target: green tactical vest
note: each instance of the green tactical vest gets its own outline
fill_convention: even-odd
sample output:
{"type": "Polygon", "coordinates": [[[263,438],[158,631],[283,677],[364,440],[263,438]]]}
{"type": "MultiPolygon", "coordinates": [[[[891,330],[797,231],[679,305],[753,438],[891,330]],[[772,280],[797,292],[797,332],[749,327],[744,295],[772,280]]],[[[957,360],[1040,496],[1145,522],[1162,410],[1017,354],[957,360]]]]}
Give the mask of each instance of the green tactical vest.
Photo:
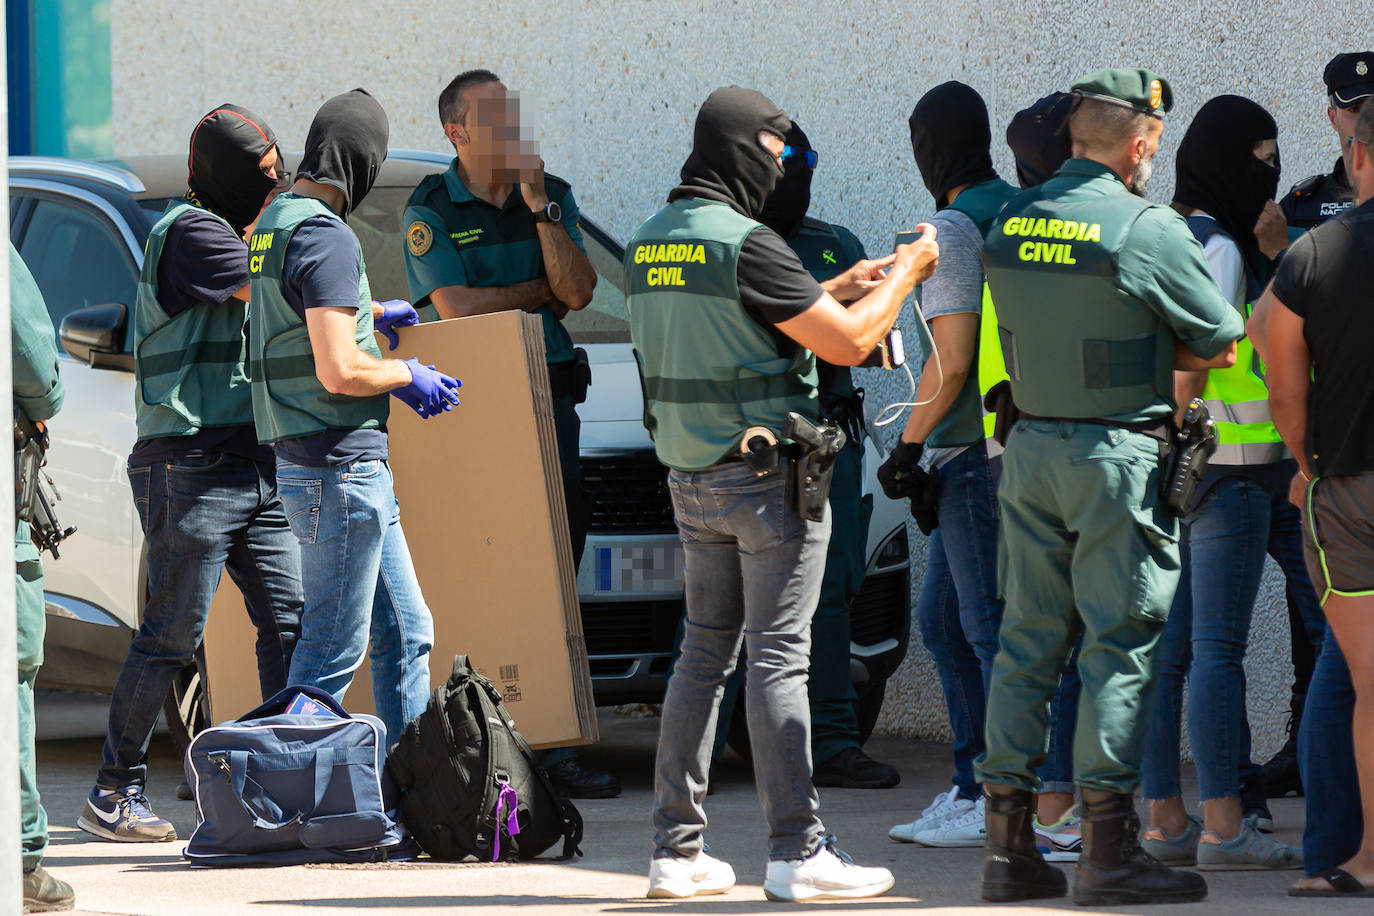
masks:
{"type": "Polygon", "coordinates": [[[815,356],[803,348],[790,358],[781,356],[775,338],[746,312],[740,301],[736,270],[740,248],[748,234],[760,225],[722,203],[688,198],[670,204],[640,226],[627,246],[624,261],[631,335],[644,389],[645,421],[660,461],[671,468],[688,471],[707,469],[737,450],[745,429],[758,424],[778,433],[789,410],[814,421],[818,419],[815,356]]]}
{"type": "MultiPolygon", "coordinates": [[[[252,360],[252,399],[259,442],[270,443],[317,433],[327,429],[382,428],[389,414],[389,396],[354,397],[329,393],[317,378],[307,325],[283,294],[283,259],[291,238],[301,223],[313,217],[340,218],[322,201],[287,193],[279,196],[262,215],[250,240],[250,284],[249,337],[252,360]]],[[[361,350],[378,359],[382,358],[374,337],[370,290],[364,265],[360,282],[355,341],[361,350]]]]}
{"type": "MultiPolygon", "coordinates": [[[[800,226],[784,239],[798,256],[803,266],[819,284],[832,279],[862,259],[863,255],[852,235],[842,235],[831,224],[805,216],[800,226]]],[[[837,366],[817,360],[819,391],[841,398],[852,398],[855,393],[851,369],[847,366],[837,366]]]]}
{"type": "MultiPolygon", "coordinates": [[[[970,372],[956,400],[927,438],[927,444],[936,447],[955,447],[972,445],[991,437],[995,418],[984,411],[982,395],[995,383],[1006,377],[996,336],[996,315],[986,281],[983,286],[979,334],[976,342],[975,363],[977,372],[970,372]]],[[[979,233],[985,236],[1001,209],[1018,191],[998,177],[971,186],[962,191],[947,208],[966,214],[977,226],[979,233]]]]}
{"type": "Polygon", "coordinates": [[[1118,288],[1116,259],[1136,219],[1153,204],[1130,193],[1078,195],[1072,188],[1048,200],[1045,188],[1064,185],[1062,177],[1020,195],[995,221],[984,243],[984,265],[991,296],[996,300],[1000,339],[1015,403],[1023,412],[1044,417],[1088,418],[1138,417],[1143,413],[1166,416],[1172,403],[1173,339],[1170,329],[1146,305],[1118,288]]]}
{"type": "Polygon", "coordinates": [[[215,307],[199,303],[169,318],[159,302],[157,277],[164,241],[173,222],[189,210],[199,209],[228,226],[221,217],[184,199],[171,202],[152,229],[145,247],[145,256],[136,294],[134,328],[135,405],[138,440],[188,436],[208,428],[252,425],[253,405],[245,363],[244,327],[247,305],[234,297],[215,307]]]}
{"type": "MultiPolygon", "coordinates": [[[[1229,368],[1208,370],[1206,383],[1201,396],[1216,424],[1219,442],[1209,464],[1230,466],[1264,464],[1283,460],[1288,453],[1271,419],[1263,365],[1248,336],[1236,341],[1236,362],[1229,368]]],[[[1190,217],[1188,224],[1199,243],[1205,246],[1211,236],[1221,231],[1215,220],[1196,221],[1190,217]]],[[[1252,303],[1244,306],[1244,316],[1247,320],[1253,309],[1252,303]]]]}

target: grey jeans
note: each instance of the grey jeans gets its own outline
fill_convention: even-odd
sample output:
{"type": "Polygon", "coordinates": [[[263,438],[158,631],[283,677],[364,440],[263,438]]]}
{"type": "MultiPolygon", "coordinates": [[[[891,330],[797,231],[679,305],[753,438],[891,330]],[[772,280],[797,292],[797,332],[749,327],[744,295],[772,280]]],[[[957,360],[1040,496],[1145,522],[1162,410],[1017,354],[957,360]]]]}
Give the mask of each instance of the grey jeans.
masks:
{"type": "Polygon", "coordinates": [[[760,479],[741,462],[732,461],[701,472],[670,471],[668,481],[685,557],[686,621],[680,655],[668,683],[657,750],[654,805],[655,855],[693,855],[703,848],[704,808],[711,751],[724,684],[734,668],[742,637],[747,648],[746,704],[757,788],[770,832],[770,859],[801,859],[816,851],[825,832],[817,813],[820,801],[811,780],[810,723],[807,686],[811,620],[817,606],[830,530],[829,509],[823,522],[806,522],[788,500],[783,473],[760,479]]]}

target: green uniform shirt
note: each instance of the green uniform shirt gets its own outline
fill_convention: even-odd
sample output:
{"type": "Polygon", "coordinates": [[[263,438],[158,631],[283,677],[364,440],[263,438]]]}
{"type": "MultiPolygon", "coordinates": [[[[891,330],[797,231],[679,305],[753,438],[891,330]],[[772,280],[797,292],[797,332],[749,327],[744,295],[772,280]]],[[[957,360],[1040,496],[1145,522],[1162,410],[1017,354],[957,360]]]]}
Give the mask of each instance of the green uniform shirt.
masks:
{"type": "MultiPolygon", "coordinates": [[[[545,277],[542,252],[533,215],[516,186],[500,208],[474,197],[458,176],[456,157],[446,172],[425,177],[411,195],[403,219],[406,230],[406,273],[411,300],[424,321],[439,317],[428,296],[442,286],[501,287],[545,277]]],[[[568,182],[546,173],[545,190],[551,202],[559,203],[562,213],[561,222],[578,248],[586,253],[579,227],[579,211],[568,182]]],[[[536,309],[543,323],[547,362],[567,362],[573,358],[572,338],[548,305],[536,309]]]]}
{"type": "MultiPolygon", "coordinates": [[[[783,240],[798,254],[804,268],[820,283],[830,280],[867,256],[861,242],[846,228],[806,216],[800,225],[783,240]]],[[[817,359],[820,392],[842,398],[852,397],[855,392],[850,367],[833,365],[817,359]]]]}
{"type": "Polygon", "coordinates": [[[995,220],[985,243],[984,262],[1000,325],[1004,352],[1018,407],[1036,415],[1070,417],[1105,417],[1124,422],[1156,421],[1170,415],[1176,407],[1172,395],[1173,339],[1181,340],[1198,357],[1210,360],[1245,332],[1239,314],[1218,291],[1201,250],[1183,218],[1169,207],[1151,204],[1129,193],[1113,171],[1094,160],[1070,159],[1049,182],[1015,197],[995,220]],[[1123,409],[1098,410],[1105,404],[1121,405],[1124,399],[1136,401],[1123,409]]]}

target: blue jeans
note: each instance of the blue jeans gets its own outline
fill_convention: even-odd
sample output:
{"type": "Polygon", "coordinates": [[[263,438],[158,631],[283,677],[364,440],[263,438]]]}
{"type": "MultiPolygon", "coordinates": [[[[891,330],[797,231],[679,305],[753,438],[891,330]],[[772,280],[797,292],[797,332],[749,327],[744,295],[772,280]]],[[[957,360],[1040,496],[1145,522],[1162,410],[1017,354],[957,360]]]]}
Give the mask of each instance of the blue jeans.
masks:
{"type": "Polygon", "coordinates": [[[1307,695],[1299,732],[1298,751],[1306,798],[1306,821],[1303,838],[1304,867],[1307,875],[1315,876],[1349,861],[1358,851],[1362,842],[1363,823],[1352,732],[1355,694],[1349,671],[1334,634],[1329,632],[1318,656],[1307,695]]]}
{"type": "Polygon", "coordinates": [[[302,604],[300,554],[283,512],[273,466],[225,453],[211,453],[201,457],[129,467],[127,474],[145,538],[148,598],[142,620],[114,686],[97,785],[112,789],[146,784],[146,754],[152,732],[174,678],[194,658],[222,572],[226,570],[243,595],[246,609],[257,630],[256,655],[261,694],[267,698],[284,687],[293,649],[299,635],[302,604]]]}
{"type": "Polygon", "coordinates": [[[1246,716],[1244,662],[1252,613],[1267,554],[1273,557],[1286,577],[1289,598],[1296,601],[1305,621],[1322,616],[1302,555],[1301,513],[1287,501],[1288,484],[1295,470],[1292,461],[1266,466],[1248,476],[1224,477],[1214,482],[1195,510],[1186,516],[1182,540],[1183,574],[1163,637],[1155,706],[1144,764],[1145,798],[1160,799],[1179,795],[1179,734],[1183,675],[1189,682],[1189,729],[1202,801],[1242,796],[1242,783],[1262,777],[1262,770],[1250,760],[1250,733],[1246,716]]]}
{"type": "Polygon", "coordinates": [[[386,727],[389,741],[397,740],[407,722],[424,710],[431,690],[428,659],[434,636],[432,618],[419,586],[401,525],[390,470],[384,461],[371,460],[321,467],[297,465],[278,457],[278,484],[290,525],[300,543],[305,599],[300,638],[291,663],[289,683],[314,686],[329,692],[341,702],[369,647],[375,712],[386,727]]]}
{"type": "Polygon", "coordinates": [[[746,701],[756,785],[769,831],[770,859],[801,859],[815,852],[825,831],[817,813],[820,803],[811,779],[810,715],[807,688],[811,621],[818,602],[830,530],[829,510],[823,522],[805,521],[790,500],[782,472],[760,479],[743,462],[731,461],[701,472],[670,471],[668,481],[685,558],[686,620],[680,654],[670,674],[657,749],[653,815],[655,855],[691,856],[702,849],[706,818],[703,806],[720,702],[744,641],[747,651],[746,701]]]}

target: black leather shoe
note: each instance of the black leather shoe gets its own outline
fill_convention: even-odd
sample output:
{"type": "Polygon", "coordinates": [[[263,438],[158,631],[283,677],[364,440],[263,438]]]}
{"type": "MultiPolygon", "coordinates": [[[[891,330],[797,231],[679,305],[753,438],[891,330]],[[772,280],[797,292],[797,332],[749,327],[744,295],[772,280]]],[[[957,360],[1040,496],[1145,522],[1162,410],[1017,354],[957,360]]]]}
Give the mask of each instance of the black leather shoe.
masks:
{"type": "Polygon", "coordinates": [[[813,784],[818,787],[836,787],[860,789],[875,789],[890,788],[898,785],[900,778],[898,771],[891,766],[870,758],[860,747],[849,747],[816,766],[813,773],[813,784]]]}
{"type": "Polygon", "coordinates": [[[621,783],[614,775],[590,770],[582,766],[576,758],[568,758],[549,768],[546,773],[556,790],[566,797],[574,799],[596,799],[613,798],[619,796],[622,790],[621,783]]]}
{"type": "Polygon", "coordinates": [[[1198,873],[1169,868],[1142,850],[1139,841],[1140,825],[1132,793],[1115,793],[1084,788],[1080,810],[1083,844],[1075,875],[1074,902],[1081,906],[1135,905],[1190,902],[1203,899],[1207,893],[1206,881],[1198,873]]]}
{"type": "Polygon", "coordinates": [[[1033,792],[989,783],[984,785],[986,837],[980,896],[991,902],[1005,902],[1064,896],[1067,892],[1067,880],[1061,872],[1045,862],[1036,845],[1032,824],[1034,808],[1033,792]]]}
{"type": "Polygon", "coordinates": [[[23,913],[30,913],[69,910],[74,908],[74,892],[70,885],[50,875],[40,864],[32,871],[23,873],[23,913]]]}

